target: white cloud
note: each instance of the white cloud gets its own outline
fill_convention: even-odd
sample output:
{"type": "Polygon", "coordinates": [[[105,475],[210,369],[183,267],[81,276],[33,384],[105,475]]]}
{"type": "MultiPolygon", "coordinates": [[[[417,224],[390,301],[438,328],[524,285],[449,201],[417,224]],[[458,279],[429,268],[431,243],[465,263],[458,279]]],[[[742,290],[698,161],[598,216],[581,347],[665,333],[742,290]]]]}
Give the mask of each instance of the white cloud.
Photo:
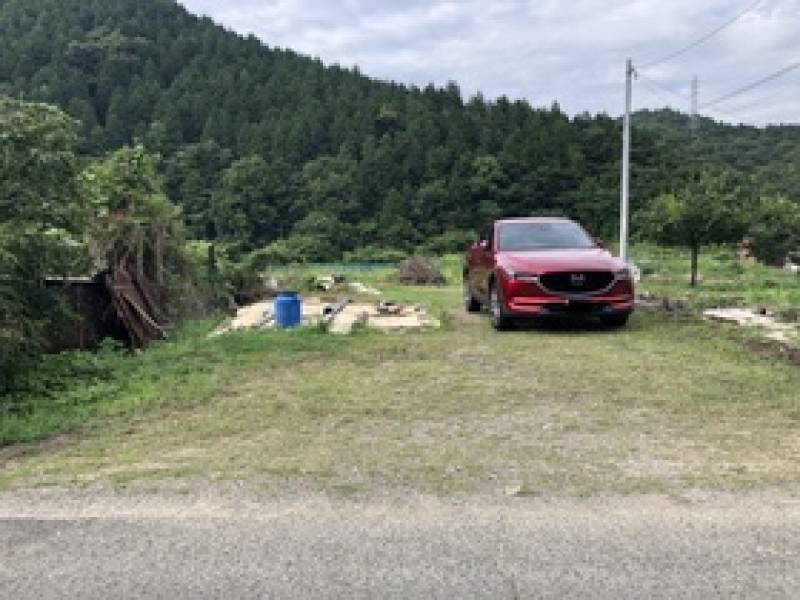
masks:
{"type": "MultiPolygon", "coordinates": [[[[183,0],[189,10],[207,15],[238,32],[255,34],[271,46],[287,47],[334,64],[358,65],[364,74],[419,85],[457,80],[466,95],[481,91],[488,97],[526,97],[533,105],[547,105],[556,100],[570,113],[585,111],[620,114],[625,57],[632,56],[640,65],[682,47],[725,22],[746,6],[748,0],[539,0],[349,0],[227,0],[224,4],[210,0],[183,0]]],[[[709,42],[671,62],[653,68],[646,73],[677,93],[688,94],[689,82],[695,73],[700,79],[701,104],[800,59],[800,0],[764,0],[760,6],[709,42]]],[[[800,106],[794,102],[800,82],[800,69],[760,89],[717,107],[745,122],[800,122],[800,106]]],[[[660,96],[641,83],[636,85],[636,107],[660,107],[668,104],[686,111],[688,103],[668,94],[660,96]]]]}

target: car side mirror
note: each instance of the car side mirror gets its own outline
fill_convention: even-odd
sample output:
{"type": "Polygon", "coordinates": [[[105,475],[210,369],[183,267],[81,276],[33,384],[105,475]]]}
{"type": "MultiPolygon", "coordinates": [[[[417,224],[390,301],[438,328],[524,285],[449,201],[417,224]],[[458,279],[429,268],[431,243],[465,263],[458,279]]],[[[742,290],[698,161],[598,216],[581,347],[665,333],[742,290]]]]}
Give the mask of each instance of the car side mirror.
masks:
{"type": "Polygon", "coordinates": [[[597,237],[593,237],[592,240],[595,246],[602,249],[606,249],[606,247],[602,239],[601,239],[597,237]]]}

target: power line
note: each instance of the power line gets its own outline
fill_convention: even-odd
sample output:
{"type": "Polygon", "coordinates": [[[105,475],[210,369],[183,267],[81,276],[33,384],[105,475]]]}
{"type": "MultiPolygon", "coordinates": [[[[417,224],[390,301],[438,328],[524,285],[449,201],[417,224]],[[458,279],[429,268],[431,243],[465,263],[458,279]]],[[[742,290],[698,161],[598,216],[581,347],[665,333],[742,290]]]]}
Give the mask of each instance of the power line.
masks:
{"type": "Polygon", "coordinates": [[[689,96],[671,89],[657,81],[649,77],[638,71],[636,76],[652,89],[656,88],[661,91],[672,95],[690,104],[691,99],[689,96]]]}
{"type": "Polygon", "coordinates": [[[703,104],[699,107],[704,109],[726,101],[752,90],[764,84],[783,76],[800,67],[800,61],[797,61],[757,81],[719,97],[709,102],[703,104]]]}
{"type": "Polygon", "coordinates": [[[651,93],[655,97],[660,98],[665,101],[667,107],[672,106],[674,102],[660,89],[648,81],[641,81],[644,85],[646,90],[651,93]]]}
{"type": "MultiPolygon", "coordinates": [[[[668,101],[667,106],[671,106],[670,97],[679,99],[687,103],[691,103],[691,97],[676,91],[638,72],[638,78],[644,84],[646,89],[653,95],[668,101]]],[[[725,111],[718,109],[707,111],[705,115],[698,114],[698,116],[705,116],[710,114],[711,116],[724,117],[734,123],[739,123],[744,121],[743,117],[732,114],[730,111],[725,111]]]]}
{"type": "Polygon", "coordinates": [[[702,37],[688,45],[657,60],[648,63],[640,68],[647,69],[667,62],[684,54],[706,42],[735,23],[745,15],[757,8],[764,0],[757,0],[731,19],[702,37]]]}

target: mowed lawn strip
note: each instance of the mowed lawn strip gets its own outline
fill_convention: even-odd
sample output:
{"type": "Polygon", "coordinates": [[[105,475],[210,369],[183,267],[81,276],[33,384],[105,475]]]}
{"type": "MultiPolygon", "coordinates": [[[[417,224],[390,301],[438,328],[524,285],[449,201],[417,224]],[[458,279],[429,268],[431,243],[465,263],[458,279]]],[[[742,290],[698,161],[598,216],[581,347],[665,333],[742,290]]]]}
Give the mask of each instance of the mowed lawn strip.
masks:
{"type": "Polygon", "coordinates": [[[404,300],[421,299],[453,314],[442,331],[419,334],[360,334],[342,339],[312,331],[244,333],[210,341],[199,331],[131,360],[149,380],[118,385],[113,403],[98,403],[86,413],[89,425],[57,447],[47,444],[5,449],[4,485],[112,483],[118,485],[203,479],[241,480],[279,494],[294,488],[350,493],[411,489],[437,493],[465,492],[500,493],[509,486],[527,494],[562,495],[657,492],[678,494],[691,489],[727,490],[753,486],[798,484],[800,445],[795,434],[800,416],[800,369],[750,354],[712,324],[643,313],[635,316],[629,329],[615,332],[591,328],[528,328],[501,334],[491,331],[485,316],[465,316],[459,309],[457,287],[434,290],[403,288],[404,300]]]}

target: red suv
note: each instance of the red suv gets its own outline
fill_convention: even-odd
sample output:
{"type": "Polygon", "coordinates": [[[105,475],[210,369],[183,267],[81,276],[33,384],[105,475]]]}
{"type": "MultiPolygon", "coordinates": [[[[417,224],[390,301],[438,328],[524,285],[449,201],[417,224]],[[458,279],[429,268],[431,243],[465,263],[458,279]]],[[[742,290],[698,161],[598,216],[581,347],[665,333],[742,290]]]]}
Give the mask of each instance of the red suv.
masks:
{"type": "Polygon", "coordinates": [[[464,294],[466,310],[477,313],[484,304],[490,308],[492,325],[498,330],[507,327],[512,319],[521,317],[560,316],[598,317],[607,326],[624,327],[634,309],[634,286],[631,271],[623,261],[612,256],[577,223],[562,218],[520,218],[495,221],[488,235],[468,249],[464,271],[464,294]]]}

